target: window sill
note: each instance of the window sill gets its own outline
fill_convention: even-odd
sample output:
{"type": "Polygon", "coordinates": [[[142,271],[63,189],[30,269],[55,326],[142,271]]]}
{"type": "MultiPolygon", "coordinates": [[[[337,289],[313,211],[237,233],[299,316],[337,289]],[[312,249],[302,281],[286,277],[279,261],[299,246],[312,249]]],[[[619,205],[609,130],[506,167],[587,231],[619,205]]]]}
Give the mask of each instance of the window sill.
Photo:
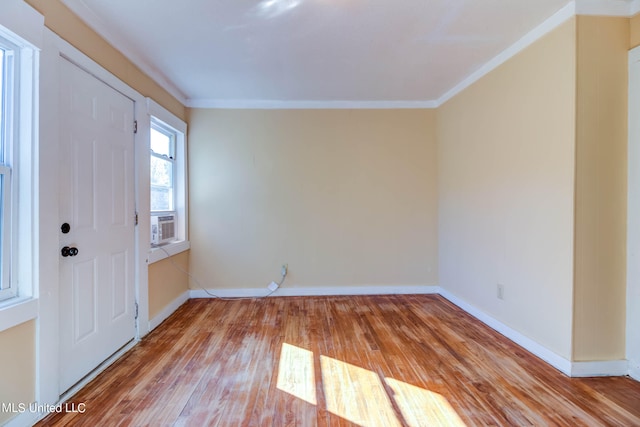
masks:
{"type": "Polygon", "coordinates": [[[0,332],[6,330],[30,320],[35,319],[38,314],[38,300],[34,298],[29,297],[27,298],[16,298],[4,301],[0,305],[0,332]]]}
{"type": "Polygon", "coordinates": [[[149,254],[148,263],[152,264],[185,251],[190,249],[190,242],[187,240],[169,243],[160,247],[151,247],[149,254]]]}

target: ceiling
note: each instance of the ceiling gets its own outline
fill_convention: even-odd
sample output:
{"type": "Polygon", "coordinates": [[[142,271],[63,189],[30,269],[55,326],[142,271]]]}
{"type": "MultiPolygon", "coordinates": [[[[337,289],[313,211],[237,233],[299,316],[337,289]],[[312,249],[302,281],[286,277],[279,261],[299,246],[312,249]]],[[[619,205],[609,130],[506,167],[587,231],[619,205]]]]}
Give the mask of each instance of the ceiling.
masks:
{"type": "Polygon", "coordinates": [[[398,105],[432,105],[467,78],[568,4],[565,0],[194,0],[61,0],[71,9],[171,93],[188,106],[257,106],[277,103],[306,105],[328,103],[398,105]]]}

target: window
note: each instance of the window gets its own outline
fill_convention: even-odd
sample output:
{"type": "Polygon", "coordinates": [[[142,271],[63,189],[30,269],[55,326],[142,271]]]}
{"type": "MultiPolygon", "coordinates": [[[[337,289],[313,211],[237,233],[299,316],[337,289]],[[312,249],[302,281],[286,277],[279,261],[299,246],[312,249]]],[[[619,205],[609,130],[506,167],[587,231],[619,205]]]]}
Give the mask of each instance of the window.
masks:
{"type": "Polygon", "coordinates": [[[44,17],[21,0],[0,0],[0,332],[35,317],[38,312],[38,305],[39,271],[38,197],[39,175],[36,167],[38,159],[39,68],[40,50],[44,28],[44,17]]]}
{"type": "Polygon", "coordinates": [[[4,38],[0,36],[0,301],[16,296],[17,291],[15,282],[12,278],[13,263],[12,248],[15,244],[12,221],[15,217],[12,194],[16,193],[12,184],[12,151],[15,133],[14,118],[16,110],[15,87],[16,81],[15,77],[16,59],[19,55],[19,48],[4,38]]]}
{"type": "Polygon", "coordinates": [[[176,147],[177,133],[167,125],[152,117],[150,132],[150,198],[151,220],[151,244],[155,246],[162,245],[176,240],[176,193],[175,189],[176,183],[176,147]]]}
{"type": "MultiPolygon", "coordinates": [[[[17,35],[4,26],[5,22],[16,23],[10,16],[0,15],[0,311],[31,298],[34,293],[35,247],[37,222],[35,218],[35,202],[37,195],[37,176],[34,166],[37,139],[38,71],[39,51],[33,44],[17,35]]],[[[0,322],[0,331],[5,323],[0,322]]]]}
{"type": "Polygon", "coordinates": [[[150,208],[150,242],[153,249],[162,245],[162,249],[152,250],[149,262],[154,262],[168,255],[173,255],[189,248],[187,237],[186,176],[186,144],[185,140],[186,124],[171,113],[148,98],[148,104],[150,120],[149,128],[150,208]]]}

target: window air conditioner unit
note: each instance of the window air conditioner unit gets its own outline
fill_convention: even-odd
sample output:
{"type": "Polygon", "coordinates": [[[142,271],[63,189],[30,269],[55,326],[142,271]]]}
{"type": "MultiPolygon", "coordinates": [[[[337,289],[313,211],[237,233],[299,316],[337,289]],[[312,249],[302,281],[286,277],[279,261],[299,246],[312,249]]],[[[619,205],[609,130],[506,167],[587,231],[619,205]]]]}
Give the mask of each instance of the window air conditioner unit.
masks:
{"type": "Polygon", "coordinates": [[[174,240],[176,236],[176,221],[175,214],[163,214],[159,215],[151,215],[151,244],[157,246],[174,240]]]}

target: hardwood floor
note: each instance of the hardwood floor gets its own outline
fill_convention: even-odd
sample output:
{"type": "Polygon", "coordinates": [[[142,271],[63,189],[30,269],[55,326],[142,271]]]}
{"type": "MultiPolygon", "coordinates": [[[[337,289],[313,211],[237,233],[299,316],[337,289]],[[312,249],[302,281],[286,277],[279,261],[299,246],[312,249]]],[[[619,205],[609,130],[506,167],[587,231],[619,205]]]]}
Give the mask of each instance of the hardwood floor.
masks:
{"type": "Polygon", "coordinates": [[[504,426],[640,426],[640,384],[628,378],[570,379],[439,296],[397,296],[291,297],[228,301],[214,300],[190,300],[139,344],[70,400],[77,405],[84,402],[86,412],[53,414],[38,425],[106,426],[111,425],[151,426],[419,426],[499,425],[504,426]]]}

